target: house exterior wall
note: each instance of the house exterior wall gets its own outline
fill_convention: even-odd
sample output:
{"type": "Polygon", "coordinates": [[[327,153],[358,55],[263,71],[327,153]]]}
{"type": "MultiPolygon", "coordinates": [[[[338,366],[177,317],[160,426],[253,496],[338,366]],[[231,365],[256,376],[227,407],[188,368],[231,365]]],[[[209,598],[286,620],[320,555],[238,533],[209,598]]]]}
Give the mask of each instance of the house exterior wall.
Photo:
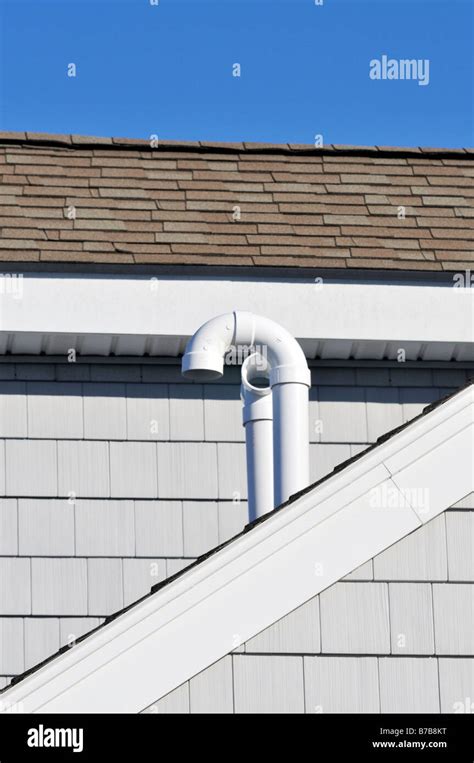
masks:
{"type": "MultiPolygon", "coordinates": [[[[223,382],[205,385],[185,383],[178,365],[164,362],[93,363],[3,362],[0,371],[0,686],[99,624],[108,615],[137,600],[155,584],[190,564],[195,558],[241,531],[247,520],[244,435],[240,422],[239,369],[228,367],[223,382]]],[[[314,481],[391,429],[418,414],[422,407],[465,383],[469,372],[467,368],[418,367],[412,368],[355,364],[339,368],[323,366],[312,369],[313,381],[310,397],[311,477],[314,481]]],[[[316,612],[307,612],[306,616],[316,623],[316,612]]],[[[409,580],[420,582],[414,571],[409,580]]],[[[385,585],[386,577],[373,580],[385,585]]]]}
{"type": "Polygon", "coordinates": [[[149,713],[223,713],[331,713],[440,713],[473,713],[474,690],[474,493],[454,507],[404,538],[255,637],[145,710],[149,713]]]}

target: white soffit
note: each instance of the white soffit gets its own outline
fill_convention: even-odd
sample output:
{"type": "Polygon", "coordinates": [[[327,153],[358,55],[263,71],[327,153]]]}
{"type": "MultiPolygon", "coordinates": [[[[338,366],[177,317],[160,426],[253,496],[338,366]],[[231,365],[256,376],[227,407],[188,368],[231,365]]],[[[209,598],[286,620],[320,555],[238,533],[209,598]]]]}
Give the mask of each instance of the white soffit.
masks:
{"type": "Polygon", "coordinates": [[[367,283],[344,283],[306,279],[282,281],[244,278],[111,276],[25,274],[21,277],[0,276],[0,353],[62,355],[72,346],[83,355],[154,356],[178,356],[183,350],[187,339],[211,316],[237,309],[264,315],[285,326],[300,342],[308,358],[339,359],[396,359],[400,348],[405,350],[407,360],[474,360],[474,290],[445,284],[367,283]]]}
{"type": "Polygon", "coordinates": [[[0,708],[27,712],[110,713],[138,712],[233,650],[237,644],[245,642],[383,550],[427,522],[474,490],[474,385],[469,386],[301,496],[113,620],[0,695],[0,708]]]}

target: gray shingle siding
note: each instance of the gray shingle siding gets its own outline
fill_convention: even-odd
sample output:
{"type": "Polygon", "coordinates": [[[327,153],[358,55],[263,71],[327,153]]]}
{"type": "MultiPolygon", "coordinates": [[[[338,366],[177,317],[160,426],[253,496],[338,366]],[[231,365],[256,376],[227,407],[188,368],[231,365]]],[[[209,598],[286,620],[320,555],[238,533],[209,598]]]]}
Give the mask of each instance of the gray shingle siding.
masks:
{"type": "Polygon", "coordinates": [[[15,675],[24,671],[25,667],[24,650],[23,646],[24,642],[24,619],[16,617],[0,617],[0,673],[15,675]],[[17,648],[20,643],[22,648],[17,648]]]}
{"type": "Polygon", "coordinates": [[[110,473],[109,442],[78,440],[74,441],[58,441],[58,492],[62,497],[72,494],[76,497],[106,498],[110,496],[110,473]]]}
{"type": "Polygon", "coordinates": [[[10,499],[0,498],[0,555],[18,555],[18,511],[16,499],[10,499]]]}
{"type": "Polygon", "coordinates": [[[132,440],[142,441],[153,440],[170,440],[169,390],[166,384],[158,384],[136,383],[134,384],[126,384],[127,439],[132,440]]]}
{"type": "Polygon", "coordinates": [[[303,658],[299,656],[288,655],[283,658],[275,655],[233,655],[234,695],[234,713],[304,713],[304,681],[303,658]]]}
{"type": "Polygon", "coordinates": [[[88,615],[87,588],[87,560],[74,558],[59,559],[49,558],[32,558],[31,563],[31,572],[32,590],[31,594],[32,606],[32,613],[36,615],[88,615]]]}
{"type": "MultiPolygon", "coordinates": [[[[0,628],[3,636],[0,648],[0,684],[65,643],[96,627],[106,615],[144,595],[152,585],[192,563],[196,557],[240,532],[247,521],[244,438],[239,397],[240,369],[227,367],[223,382],[202,385],[185,383],[177,364],[164,362],[38,363],[0,362],[0,628]]],[[[450,386],[463,383],[468,371],[453,374],[443,369],[373,367],[354,364],[350,367],[313,367],[310,409],[311,479],[316,480],[365,447],[384,431],[416,415],[450,386]]],[[[465,583],[472,579],[473,522],[469,512],[474,506],[471,496],[423,537],[407,539],[405,548],[389,550],[352,573],[340,586],[364,586],[354,590],[374,627],[372,649],[392,650],[398,631],[406,630],[409,651],[415,643],[418,657],[429,654],[429,628],[415,634],[418,613],[414,607],[402,617],[396,605],[400,581],[416,582],[413,598],[425,612],[433,611],[423,585],[431,590],[433,581],[465,583]]],[[[294,613],[241,648],[241,654],[269,657],[262,670],[263,681],[271,660],[295,659],[281,672],[297,690],[306,669],[302,654],[318,660],[325,643],[341,648],[323,602],[328,593],[294,613]]],[[[167,707],[209,707],[205,686],[212,686],[210,675],[158,703],[160,713],[167,707]]],[[[239,708],[248,708],[246,667],[239,667],[239,708]]],[[[342,661],[339,673],[350,681],[359,669],[342,661]]],[[[295,707],[307,701],[307,695],[295,695],[295,707]]],[[[456,681],[445,676],[447,693],[456,681]]],[[[236,655],[225,662],[225,676],[236,655]]],[[[316,675],[325,675],[322,662],[316,675]]]]}
{"type": "Polygon", "coordinates": [[[18,499],[18,532],[19,556],[75,556],[74,505],[65,500],[18,499]]]}
{"type": "Polygon", "coordinates": [[[474,584],[445,583],[441,584],[435,583],[433,587],[433,601],[436,650],[438,654],[455,655],[474,655],[474,584]]]}
{"type": "Polygon", "coordinates": [[[245,652],[250,653],[301,654],[318,654],[321,650],[320,608],[319,597],[315,597],[291,613],[248,641],[245,646],[245,652]]]}
{"type": "Polygon", "coordinates": [[[60,643],[60,627],[58,618],[26,618],[24,621],[25,634],[24,632],[25,644],[25,670],[34,666],[43,659],[45,654],[50,654],[54,653],[59,649],[60,643]]]}
{"type": "Polygon", "coordinates": [[[99,558],[87,560],[87,615],[109,615],[123,608],[124,604],[124,591],[122,567],[121,559],[99,558]]]}
{"type": "Polygon", "coordinates": [[[5,494],[11,496],[54,497],[58,495],[57,461],[57,442],[53,440],[44,440],[32,439],[28,440],[8,439],[5,442],[5,467],[6,479],[5,494]]]}
{"type": "Polygon", "coordinates": [[[122,568],[123,582],[123,594],[124,606],[131,604],[149,592],[152,586],[167,578],[168,576],[166,559],[145,559],[129,558],[123,560],[122,568]]]}
{"type": "Polygon", "coordinates": [[[432,598],[432,586],[428,583],[388,583],[388,590],[390,617],[391,641],[391,650],[393,654],[403,654],[410,653],[419,655],[426,654],[430,655],[435,652],[432,598]]]}
{"type": "Polygon", "coordinates": [[[132,501],[127,500],[122,501],[114,500],[108,501],[78,500],[75,505],[76,527],[76,551],[78,556],[119,556],[126,557],[135,555],[135,537],[134,506],[132,501]]]}
{"type": "Polygon", "coordinates": [[[440,713],[439,694],[438,660],[434,658],[403,658],[399,659],[387,658],[379,658],[380,702],[380,709],[382,713],[440,713]]]}
{"type": "Polygon", "coordinates": [[[69,383],[63,387],[59,396],[57,392],[57,382],[28,382],[26,386],[28,437],[35,438],[70,439],[82,439],[84,435],[84,426],[82,388],[81,383],[69,383]]]}
{"type": "Polygon", "coordinates": [[[190,713],[206,713],[219,714],[232,713],[234,704],[233,691],[233,671],[232,658],[227,656],[193,678],[189,682],[190,713]]]}
{"type": "Polygon", "coordinates": [[[423,526],[419,532],[412,533],[398,543],[393,545],[377,556],[374,560],[374,580],[405,580],[409,581],[432,580],[447,580],[447,573],[446,524],[445,515],[441,514],[437,518],[423,526]]]}
{"type": "MultiPolygon", "coordinates": [[[[400,578],[399,563],[384,567],[385,581],[372,580],[372,572],[383,552],[340,582],[336,583],[245,643],[225,659],[232,662],[233,712],[382,713],[406,713],[473,712],[474,695],[474,577],[462,583],[448,582],[446,566],[444,582],[439,582],[437,566],[431,566],[431,580],[427,575],[426,558],[415,572],[425,576],[421,580],[406,582],[400,578]]],[[[406,558],[406,547],[424,549],[427,542],[435,543],[441,520],[448,516],[452,527],[464,527],[466,510],[451,510],[392,546],[396,560],[406,558]]],[[[178,689],[182,692],[199,679],[199,685],[211,691],[212,682],[206,676],[217,667],[212,666],[178,689]]],[[[448,545],[448,566],[458,547],[448,545]]]]}
{"type": "Polygon", "coordinates": [[[186,714],[190,712],[189,691],[189,682],[187,682],[142,711],[145,713],[152,713],[171,714],[175,713],[186,714]]]}
{"type": "Polygon", "coordinates": [[[305,712],[311,714],[316,713],[337,712],[378,713],[380,708],[378,673],[378,662],[376,657],[361,657],[357,658],[344,656],[324,657],[311,657],[304,657],[305,701],[305,712]]]}
{"type": "Polygon", "coordinates": [[[323,592],[320,596],[321,624],[321,637],[322,651],[328,653],[351,653],[376,654],[389,652],[390,646],[390,633],[388,587],[386,583],[340,582],[323,592]]]}
{"type": "Polygon", "coordinates": [[[12,383],[6,382],[0,382],[0,411],[1,433],[2,437],[27,437],[27,408],[26,383],[17,381],[12,383]]]}
{"type": "Polygon", "coordinates": [[[441,712],[446,713],[456,712],[457,713],[468,713],[472,714],[474,711],[474,695],[473,691],[474,683],[474,659],[453,659],[445,658],[439,661],[439,682],[440,690],[441,712]]]}
{"type": "Polygon", "coordinates": [[[448,577],[450,581],[470,581],[474,580],[474,511],[467,511],[463,513],[457,512],[449,512],[446,516],[446,528],[448,552],[448,577]]]}
{"type": "Polygon", "coordinates": [[[5,557],[0,559],[0,615],[31,615],[31,558],[26,558],[5,557]]]}

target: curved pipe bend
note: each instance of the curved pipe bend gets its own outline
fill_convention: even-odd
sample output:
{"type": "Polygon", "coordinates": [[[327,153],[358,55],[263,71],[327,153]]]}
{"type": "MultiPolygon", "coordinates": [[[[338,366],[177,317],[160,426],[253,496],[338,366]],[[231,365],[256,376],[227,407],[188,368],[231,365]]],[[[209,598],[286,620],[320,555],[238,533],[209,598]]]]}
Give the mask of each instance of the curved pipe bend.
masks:
{"type": "Polygon", "coordinates": [[[198,329],[188,342],[182,360],[182,371],[183,375],[195,380],[211,380],[219,378],[223,375],[225,355],[232,345],[235,334],[235,319],[233,313],[228,313],[209,320],[198,329]]]}
{"type": "Polygon", "coordinates": [[[188,342],[182,362],[182,375],[197,381],[206,381],[218,379],[223,375],[225,355],[233,347],[254,348],[255,353],[263,356],[268,363],[268,373],[271,392],[273,426],[270,432],[268,406],[270,399],[260,398],[255,392],[251,401],[246,391],[244,376],[244,410],[247,446],[247,473],[251,475],[254,464],[259,473],[249,488],[249,506],[251,517],[268,511],[268,491],[262,491],[262,500],[256,498],[253,505],[251,495],[257,495],[256,487],[268,481],[274,482],[274,506],[280,505],[293,494],[306,487],[309,481],[308,389],[311,385],[309,369],[302,349],[288,331],[272,320],[243,311],[236,311],[215,318],[204,324],[188,342]],[[273,460],[260,458],[263,452],[270,453],[269,438],[272,434],[273,442],[273,460]],[[259,422],[258,429],[253,425],[259,422]]]}
{"type": "Polygon", "coordinates": [[[270,386],[286,383],[298,383],[311,387],[310,374],[304,354],[300,346],[291,334],[273,320],[244,311],[235,311],[215,317],[205,323],[188,342],[183,359],[182,370],[184,375],[195,379],[208,380],[219,378],[223,375],[223,371],[225,354],[234,346],[255,347],[257,352],[267,357],[270,368],[270,386]]]}

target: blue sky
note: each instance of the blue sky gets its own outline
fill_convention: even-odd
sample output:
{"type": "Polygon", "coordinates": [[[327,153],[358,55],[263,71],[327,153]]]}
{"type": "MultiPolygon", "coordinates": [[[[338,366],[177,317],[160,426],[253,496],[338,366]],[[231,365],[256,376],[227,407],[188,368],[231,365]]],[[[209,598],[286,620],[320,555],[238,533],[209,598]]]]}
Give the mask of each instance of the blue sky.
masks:
{"type": "Polygon", "coordinates": [[[215,2],[175,0],[115,0],[0,0],[1,45],[0,62],[0,129],[118,136],[231,141],[235,140],[310,143],[321,134],[325,143],[377,145],[472,146],[474,129],[474,0],[324,0],[321,6],[313,0],[221,0],[215,2]],[[370,61],[386,55],[393,59],[429,59],[429,84],[421,87],[416,80],[372,80],[369,76],[370,61]],[[66,76],[69,63],[76,64],[76,77],[66,76]],[[235,62],[241,65],[241,77],[231,76],[235,62]]]}

